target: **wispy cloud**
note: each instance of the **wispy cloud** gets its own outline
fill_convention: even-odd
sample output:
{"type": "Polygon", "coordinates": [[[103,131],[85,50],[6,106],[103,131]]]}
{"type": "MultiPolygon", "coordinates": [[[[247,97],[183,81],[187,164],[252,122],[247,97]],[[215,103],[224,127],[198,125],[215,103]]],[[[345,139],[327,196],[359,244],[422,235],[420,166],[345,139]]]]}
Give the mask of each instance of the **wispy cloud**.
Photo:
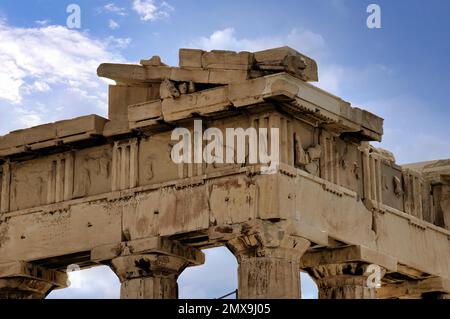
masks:
{"type": "Polygon", "coordinates": [[[110,37],[106,38],[105,43],[109,45],[108,46],[117,48],[121,49],[124,49],[128,47],[132,41],[131,38],[119,38],[111,36],[108,36],[110,37]]]}
{"type": "Polygon", "coordinates": [[[286,45],[300,48],[304,54],[314,55],[319,54],[321,50],[326,46],[323,38],[320,34],[304,29],[293,28],[288,34],[284,35],[255,38],[239,38],[236,34],[236,30],[231,27],[230,27],[214,31],[208,36],[204,36],[193,40],[188,46],[202,48],[206,50],[221,49],[225,49],[239,51],[257,51],[286,45]]]}
{"type": "Polygon", "coordinates": [[[159,3],[154,0],[134,0],[132,7],[135,12],[137,12],[141,20],[146,21],[154,21],[162,18],[166,18],[170,16],[170,13],[175,9],[170,4],[165,1],[159,3]]]}
{"type": "Polygon", "coordinates": [[[125,61],[118,50],[130,44],[130,39],[124,39],[111,37],[102,40],[94,39],[88,34],[53,25],[35,28],[20,28],[8,25],[5,21],[0,21],[0,84],[0,107],[2,114],[0,121],[0,135],[9,130],[24,126],[36,125],[51,119],[51,115],[58,114],[59,118],[80,114],[84,110],[90,110],[92,114],[92,107],[103,113],[106,109],[107,101],[106,86],[104,82],[96,76],[96,69],[100,63],[108,61],[125,61]],[[66,114],[59,114],[54,110],[64,104],[66,114]],[[82,97],[81,91],[91,99],[80,101],[82,97]],[[70,107],[69,104],[76,101],[83,104],[70,107]],[[45,108],[39,107],[38,102],[44,104],[45,108]]]}
{"type": "Polygon", "coordinates": [[[111,19],[108,21],[108,25],[110,29],[115,30],[119,28],[120,28],[120,24],[115,21],[116,20],[111,19]]]}
{"type": "Polygon", "coordinates": [[[40,26],[45,26],[49,24],[50,24],[51,21],[48,19],[44,19],[46,20],[36,20],[35,23],[40,26]]]}
{"type": "Polygon", "coordinates": [[[116,14],[122,16],[126,16],[127,14],[127,12],[125,8],[117,6],[116,4],[112,3],[107,3],[103,8],[104,11],[116,14]]]}

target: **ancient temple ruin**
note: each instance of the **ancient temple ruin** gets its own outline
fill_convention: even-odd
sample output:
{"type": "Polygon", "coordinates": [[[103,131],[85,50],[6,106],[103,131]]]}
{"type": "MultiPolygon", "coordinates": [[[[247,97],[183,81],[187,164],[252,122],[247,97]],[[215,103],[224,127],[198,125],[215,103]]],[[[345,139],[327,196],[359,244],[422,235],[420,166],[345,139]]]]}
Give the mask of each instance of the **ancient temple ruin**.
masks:
{"type": "Polygon", "coordinates": [[[181,48],[179,68],[167,66],[156,56],[137,65],[101,64],[97,75],[117,81],[109,89],[109,119],[93,115],[52,123],[13,132],[0,138],[0,298],[44,298],[51,290],[67,287],[67,266],[74,264],[84,268],[108,264],[121,280],[121,298],[177,298],[177,277],[185,268],[204,264],[203,248],[227,246],[238,260],[238,298],[300,298],[300,271],[306,271],[318,284],[320,298],[450,298],[450,160],[445,160],[399,166],[390,152],[370,146],[369,141],[382,141],[383,119],[310,84],[318,79],[316,62],[292,49],[285,47],[258,52],[205,51],[181,48]],[[246,163],[174,163],[170,156],[174,143],[170,135],[177,126],[193,130],[195,119],[201,119],[205,128],[279,128],[280,163],[274,172],[264,174],[264,165],[246,163]],[[369,285],[369,268],[374,265],[380,269],[381,287],[369,285]]]}

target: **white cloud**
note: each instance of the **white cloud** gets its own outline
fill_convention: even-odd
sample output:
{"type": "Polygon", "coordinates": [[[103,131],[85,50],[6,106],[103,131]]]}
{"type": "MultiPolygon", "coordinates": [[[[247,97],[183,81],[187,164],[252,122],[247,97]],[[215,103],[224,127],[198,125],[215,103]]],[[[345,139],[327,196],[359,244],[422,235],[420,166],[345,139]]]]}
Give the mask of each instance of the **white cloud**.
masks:
{"type": "Polygon", "coordinates": [[[115,21],[112,19],[110,19],[108,23],[109,28],[113,30],[115,30],[119,28],[120,28],[120,24],[115,21]]]}
{"type": "Polygon", "coordinates": [[[38,125],[42,123],[43,121],[42,114],[37,110],[29,109],[22,107],[15,107],[15,113],[16,113],[18,117],[20,117],[21,121],[24,125],[29,127],[38,125]]]}
{"type": "Polygon", "coordinates": [[[154,0],[133,0],[133,10],[139,14],[141,20],[146,21],[154,21],[161,18],[166,18],[170,16],[170,12],[175,9],[168,3],[164,1],[159,4],[154,0]]]}
{"type": "Polygon", "coordinates": [[[312,56],[320,54],[320,52],[325,46],[325,41],[321,35],[305,29],[299,29],[295,28],[290,31],[287,35],[256,38],[251,39],[247,38],[237,38],[235,28],[230,27],[220,30],[214,31],[210,36],[197,38],[188,45],[200,48],[207,50],[220,49],[239,51],[248,51],[252,52],[286,45],[301,50],[301,52],[312,56]]]}
{"type": "Polygon", "coordinates": [[[23,93],[26,94],[31,94],[35,92],[46,92],[51,90],[49,84],[44,81],[38,80],[35,81],[29,84],[25,84],[23,87],[23,93]]]}
{"type": "Polygon", "coordinates": [[[120,283],[117,277],[109,267],[103,266],[102,266],[80,271],[70,272],[68,273],[70,282],[71,284],[69,288],[54,291],[49,294],[48,299],[118,299],[120,296],[120,283]]]}
{"type": "Polygon", "coordinates": [[[43,20],[36,20],[35,23],[40,26],[44,26],[48,25],[51,21],[47,19],[43,20]]]}
{"type": "Polygon", "coordinates": [[[113,3],[107,3],[103,8],[105,11],[116,14],[122,16],[127,16],[126,9],[122,7],[119,7],[113,3]]]}
{"type": "Polygon", "coordinates": [[[117,49],[126,47],[131,40],[111,37],[104,40],[98,40],[91,38],[88,34],[53,25],[35,28],[20,28],[8,25],[3,19],[0,23],[0,110],[2,114],[0,121],[0,134],[4,134],[8,131],[22,127],[38,124],[55,119],[61,119],[68,116],[95,113],[95,109],[104,113],[107,104],[106,93],[107,87],[103,81],[96,76],[96,69],[101,62],[125,62],[117,49]],[[63,114],[55,112],[55,108],[65,105],[63,114]],[[87,96],[91,99],[82,102],[80,99],[87,96]],[[44,108],[38,106],[38,102],[43,103],[44,108]],[[76,101],[82,104],[70,105],[76,101]],[[38,99],[34,94],[40,94],[38,99]]]}
{"type": "Polygon", "coordinates": [[[131,38],[117,38],[112,36],[108,36],[110,37],[106,38],[105,43],[112,47],[123,49],[127,48],[131,42],[132,41],[131,38]]]}
{"type": "MultiPolygon", "coordinates": [[[[104,42],[93,40],[86,35],[60,26],[50,26],[43,28],[16,28],[0,23],[0,41],[2,45],[0,49],[0,66],[2,83],[8,87],[7,91],[15,93],[0,92],[0,97],[15,103],[20,103],[22,98],[21,94],[22,84],[29,81],[38,81],[40,87],[52,85],[56,83],[69,84],[69,83],[91,87],[96,86],[93,80],[97,66],[102,61],[119,60],[120,56],[109,53],[107,46],[104,42]]],[[[128,40],[108,38],[109,43],[123,45],[130,42],[128,40]]]]}

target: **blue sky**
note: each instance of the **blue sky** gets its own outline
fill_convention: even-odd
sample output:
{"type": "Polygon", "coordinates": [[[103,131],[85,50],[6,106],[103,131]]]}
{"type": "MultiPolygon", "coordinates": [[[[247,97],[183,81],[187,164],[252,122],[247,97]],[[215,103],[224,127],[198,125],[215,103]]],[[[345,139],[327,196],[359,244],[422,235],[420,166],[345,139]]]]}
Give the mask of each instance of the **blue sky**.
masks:
{"type": "MultiPolygon", "coordinates": [[[[450,2],[439,0],[421,1],[405,0],[387,1],[375,0],[267,1],[214,1],[140,0],[72,1],[40,0],[14,1],[2,0],[0,6],[0,135],[16,129],[91,113],[106,115],[107,106],[107,81],[97,78],[95,74],[97,65],[102,62],[135,62],[153,55],[160,55],[166,64],[177,65],[179,47],[198,47],[206,49],[257,50],[284,45],[288,45],[316,59],[319,66],[319,86],[359,106],[367,109],[385,118],[385,136],[380,146],[393,151],[399,164],[450,157],[450,100],[447,96],[450,88],[450,2]],[[66,29],[66,8],[72,2],[81,7],[81,29],[66,29]],[[366,9],[371,2],[381,6],[382,29],[368,29],[366,23],[368,15],[366,9]]],[[[228,291],[219,291],[221,286],[234,290],[235,278],[224,266],[235,267],[235,260],[221,250],[208,252],[207,266],[190,271],[181,278],[181,293],[190,289],[195,296],[214,297],[228,291]],[[219,279],[206,274],[226,273],[228,277],[218,284],[219,279]],[[201,286],[195,287],[194,278],[203,279],[201,286]]],[[[113,296],[106,292],[119,285],[111,278],[105,281],[111,284],[86,291],[82,289],[53,293],[60,296],[113,296]]],[[[100,270],[87,271],[84,278],[100,278],[99,272],[108,279],[108,272],[100,270]]],[[[308,285],[307,292],[313,295],[315,290],[308,285]]]]}

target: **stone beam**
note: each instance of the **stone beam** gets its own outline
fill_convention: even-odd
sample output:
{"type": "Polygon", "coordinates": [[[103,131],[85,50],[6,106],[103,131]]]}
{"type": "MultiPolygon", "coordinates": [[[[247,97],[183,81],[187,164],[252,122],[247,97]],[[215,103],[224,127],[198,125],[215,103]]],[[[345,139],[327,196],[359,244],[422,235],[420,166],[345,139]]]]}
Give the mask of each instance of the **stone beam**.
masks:
{"type": "Polygon", "coordinates": [[[39,150],[54,147],[60,147],[65,144],[71,144],[88,140],[97,137],[102,136],[104,126],[107,120],[97,115],[88,115],[68,120],[58,121],[54,123],[46,124],[22,130],[15,131],[3,136],[0,140],[0,158],[39,150]]]}
{"type": "Polygon", "coordinates": [[[91,250],[91,260],[96,263],[103,263],[104,261],[111,260],[120,256],[136,253],[137,254],[147,254],[151,253],[168,255],[181,257],[191,264],[194,265],[200,265],[204,263],[204,254],[197,249],[184,246],[177,242],[163,237],[150,237],[148,238],[140,239],[105,245],[96,247],[91,250]]]}
{"type": "Polygon", "coordinates": [[[222,85],[228,84],[234,82],[241,82],[250,78],[249,72],[241,70],[232,70],[186,69],[163,66],[154,66],[150,67],[138,65],[105,63],[100,65],[97,71],[97,76],[108,78],[117,81],[118,83],[132,85],[147,85],[153,83],[160,83],[166,79],[179,82],[188,82],[192,81],[196,83],[222,85]]]}
{"type": "Polygon", "coordinates": [[[417,218],[381,204],[379,210],[370,211],[359,206],[364,206],[361,200],[357,200],[357,195],[333,184],[316,178],[309,178],[300,170],[298,174],[305,177],[292,184],[297,185],[295,197],[298,209],[299,218],[304,223],[317,226],[327,232],[330,237],[350,245],[364,246],[374,251],[382,252],[389,256],[394,256],[398,262],[425,273],[431,273],[436,276],[448,277],[450,257],[448,253],[450,232],[444,229],[422,221],[417,218]],[[321,192],[322,209],[318,209],[316,197],[321,192]],[[323,189],[330,190],[322,193],[323,189]]]}
{"type": "Polygon", "coordinates": [[[194,49],[180,49],[180,68],[167,66],[160,62],[159,57],[141,61],[141,65],[119,64],[103,63],[99,67],[96,73],[100,76],[115,80],[120,84],[137,85],[147,85],[151,83],[160,83],[165,80],[180,82],[191,82],[206,84],[226,84],[243,81],[251,78],[275,73],[286,72],[304,81],[318,81],[317,65],[314,60],[288,47],[275,48],[254,53],[214,50],[210,52],[194,49]]]}
{"type": "Polygon", "coordinates": [[[395,258],[363,246],[351,245],[353,246],[347,246],[332,248],[312,250],[305,253],[302,258],[300,266],[302,269],[320,266],[320,265],[335,264],[351,262],[361,262],[369,264],[375,264],[380,266],[391,272],[397,272],[397,261],[395,258]]]}
{"type": "Polygon", "coordinates": [[[164,121],[174,122],[191,118],[194,114],[211,117],[242,108],[246,108],[271,101],[281,105],[287,111],[295,114],[302,113],[302,116],[320,123],[339,133],[356,134],[363,140],[381,140],[383,120],[367,111],[352,107],[346,102],[339,98],[325,92],[286,73],[280,73],[228,85],[187,94],[183,94],[175,98],[167,98],[146,103],[139,105],[140,114],[135,112],[136,105],[129,106],[129,115],[131,110],[132,118],[129,122],[142,122],[141,127],[149,124],[143,121],[161,116],[164,121]]]}
{"type": "MultiPolygon", "coordinates": [[[[108,243],[120,243],[124,237],[130,240],[143,239],[161,234],[168,237],[176,234],[187,238],[196,232],[207,232],[213,228],[220,228],[226,233],[231,225],[239,225],[250,220],[301,220],[297,234],[322,246],[327,246],[327,236],[350,245],[358,245],[394,256],[401,263],[425,273],[444,277],[448,276],[448,237],[450,233],[444,229],[424,223],[425,227],[415,227],[415,218],[400,212],[388,210],[376,214],[375,229],[373,215],[358,199],[355,193],[299,170],[282,168],[281,173],[270,175],[260,175],[255,167],[205,175],[198,179],[188,179],[143,187],[130,191],[121,191],[91,196],[39,208],[2,214],[9,221],[0,223],[0,263],[15,260],[35,261],[88,251],[108,243]],[[317,202],[317,194],[321,194],[321,202],[317,202]],[[258,197],[257,193],[270,195],[258,197]],[[428,248],[435,247],[436,251],[428,248]]],[[[221,241],[206,236],[204,247],[221,241]]]]}
{"type": "Polygon", "coordinates": [[[413,280],[383,285],[378,291],[378,299],[415,299],[426,298],[427,296],[437,298],[446,299],[450,293],[450,278],[433,277],[428,279],[418,280],[413,280]]]}
{"type": "MultiPolygon", "coordinates": [[[[122,134],[132,134],[131,129],[150,129],[154,127],[166,127],[163,122],[175,122],[191,118],[194,114],[211,117],[235,110],[272,102],[279,104],[287,111],[323,125],[339,134],[352,134],[363,140],[381,140],[383,120],[367,111],[351,107],[350,104],[307,83],[286,73],[279,73],[238,83],[181,95],[177,98],[169,98],[159,99],[159,84],[146,87],[110,86],[109,116],[111,121],[92,115],[43,125],[13,132],[0,139],[0,158],[52,148],[61,148],[65,143],[69,147],[75,143],[87,142],[94,137],[111,137],[122,134]]],[[[114,65],[110,67],[126,70],[121,66],[114,65]]]]}
{"type": "Polygon", "coordinates": [[[54,270],[48,269],[28,263],[22,262],[13,262],[9,263],[0,264],[0,299],[44,299],[53,289],[66,288],[68,282],[66,273],[54,270]]]}

